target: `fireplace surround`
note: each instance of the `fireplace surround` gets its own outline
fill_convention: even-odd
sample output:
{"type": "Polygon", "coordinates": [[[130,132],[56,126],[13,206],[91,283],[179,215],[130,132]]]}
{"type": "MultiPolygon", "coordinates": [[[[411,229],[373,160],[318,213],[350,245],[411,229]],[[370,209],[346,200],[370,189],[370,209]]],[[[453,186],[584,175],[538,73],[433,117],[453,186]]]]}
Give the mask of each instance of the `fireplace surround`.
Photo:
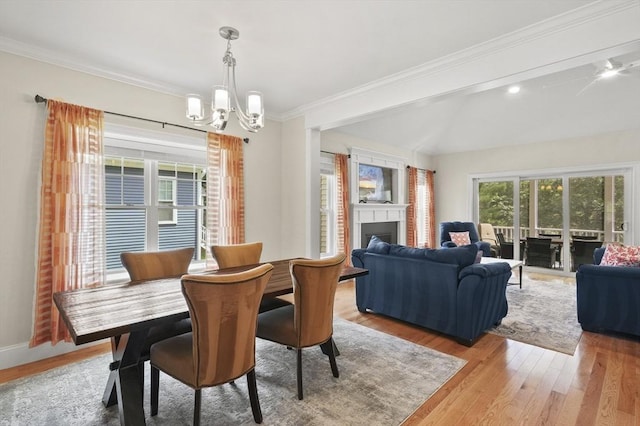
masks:
{"type": "MultiPolygon", "coordinates": [[[[395,229],[395,244],[406,244],[406,218],[405,189],[406,184],[405,159],[375,152],[352,148],[350,154],[350,175],[352,247],[356,249],[366,247],[368,243],[368,237],[372,232],[364,228],[370,227],[373,223],[374,234],[381,236],[376,233],[392,234],[395,229]],[[364,203],[359,200],[359,177],[358,172],[360,164],[384,167],[392,170],[392,191],[393,196],[391,202],[380,203],[370,202],[364,203]],[[381,225],[383,232],[375,228],[380,224],[387,224],[381,225]],[[390,230],[383,230],[387,226],[390,230]]],[[[394,234],[388,237],[393,238],[394,234]]]]}

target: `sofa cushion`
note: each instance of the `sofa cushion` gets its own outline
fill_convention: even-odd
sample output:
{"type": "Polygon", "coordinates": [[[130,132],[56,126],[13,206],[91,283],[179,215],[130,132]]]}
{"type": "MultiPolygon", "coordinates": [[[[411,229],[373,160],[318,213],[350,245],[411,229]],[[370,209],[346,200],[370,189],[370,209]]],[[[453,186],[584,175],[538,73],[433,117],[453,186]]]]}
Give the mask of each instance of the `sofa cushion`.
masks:
{"type": "Polygon", "coordinates": [[[368,252],[379,254],[389,254],[391,244],[383,241],[374,235],[370,240],[366,250],[368,252]]]}
{"type": "Polygon", "coordinates": [[[450,236],[452,242],[456,244],[456,246],[463,246],[471,244],[470,236],[468,231],[463,231],[465,232],[449,232],[449,236],[450,236]]]}
{"type": "Polygon", "coordinates": [[[473,264],[476,258],[478,251],[478,246],[474,244],[463,246],[444,249],[425,249],[425,257],[429,260],[442,263],[455,264],[462,268],[473,264]]]}
{"type": "Polygon", "coordinates": [[[426,253],[428,249],[409,247],[401,245],[395,244],[391,244],[389,252],[390,255],[397,256],[421,259],[425,259],[426,253]]]}
{"type": "Polygon", "coordinates": [[[602,257],[600,265],[605,266],[631,266],[640,267],[640,247],[634,246],[627,246],[608,244],[602,257]]]}

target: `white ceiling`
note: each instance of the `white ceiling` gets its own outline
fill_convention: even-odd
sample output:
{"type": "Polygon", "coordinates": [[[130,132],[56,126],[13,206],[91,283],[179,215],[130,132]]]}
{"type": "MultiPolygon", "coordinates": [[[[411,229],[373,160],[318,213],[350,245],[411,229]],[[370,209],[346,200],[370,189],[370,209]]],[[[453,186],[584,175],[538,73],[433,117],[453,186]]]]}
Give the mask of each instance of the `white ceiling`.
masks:
{"type": "MultiPolygon", "coordinates": [[[[227,42],[218,36],[220,26],[236,26],[241,36],[231,46],[237,61],[238,91],[258,90],[264,93],[268,117],[279,119],[289,117],[320,101],[467,48],[591,3],[587,0],[330,0],[160,1],[0,0],[0,49],[174,94],[197,93],[208,94],[212,85],[221,83],[222,57],[227,42]]],[[[387,113],[382,121],[367,121],[335,129],[359,137],[427,153],[441,153],[553,139],[640,127],[640,71],[631,72],[626,77],[591,85],[587,90],[581,91],[590,81],[596,68],[587,66],[524,82],[520,95],[508,97],[502,88],[451,96],[387,113]]],[[[640,59],[639,55],[621,58],[627,60],[640,59]]]]}

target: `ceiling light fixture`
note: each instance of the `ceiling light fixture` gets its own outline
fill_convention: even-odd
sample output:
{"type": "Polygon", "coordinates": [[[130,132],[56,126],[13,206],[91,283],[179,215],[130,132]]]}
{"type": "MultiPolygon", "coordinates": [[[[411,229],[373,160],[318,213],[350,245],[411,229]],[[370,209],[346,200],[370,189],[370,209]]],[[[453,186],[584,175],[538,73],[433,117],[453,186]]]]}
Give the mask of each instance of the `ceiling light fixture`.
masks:
{"type": "Polygon", "coordinates": [[[609,59],[605,63],[604,69],[598,73],[598,78],[609,78],[618,75],[622,68],[622,64],[618,63],[613,60],[609,59]]]}
{"type": "Polygon", "coordinates": [[[508,88],[508,93],[512,94],[516,94],[520,92],[521,87],[517,85],[513,85],[508,88]]]}
{"type": "Polygon", "coordinates": [[[248,91],[246,97],[246,112],[241,109],[237,94],[235,72],[236,61],[231,51],[231,40],[239,39],[239,31],[233,27],[220,27],[219,35],[227,41],[227,48],[223,60],[223,83],[212,88],[211,113],[205,118],[204,107],[201,96],[194,94],[187,94],[187,116],[195,125],[209,124],[218,131],[223,131],[227,124],[230,113],[235,113],[242,128],[250,132],[255,132],[264,127],[264,107],[262,93],[255,91],[248,91]]]}

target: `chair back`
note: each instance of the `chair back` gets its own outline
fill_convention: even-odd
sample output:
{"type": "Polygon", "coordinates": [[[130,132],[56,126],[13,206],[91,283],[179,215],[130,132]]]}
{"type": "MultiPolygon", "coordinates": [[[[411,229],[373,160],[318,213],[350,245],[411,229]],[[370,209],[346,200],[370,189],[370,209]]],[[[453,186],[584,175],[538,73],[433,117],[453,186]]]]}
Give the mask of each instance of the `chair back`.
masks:
{"type": "Polygon", "coordinates": [[[448,241],[451,241],[450,232],[463,232],[468,231],[471,243],[474,243],[480,240],[476,227],[476,225],[472,222],[463,222],[456,221],[452,222],[440,222],[440,234],[441,244],[448,241]]]}
{"type": "Polygon", "coordinates": [[[218,385],[231,381],[245,374],[255,366],[255,344],[258,309],[266,286],[272,274],[273,266],[267,263],[244,272],[228,274],[186,275],[182,276],[182,291],[187,302],[192,322],[193,334],[193,368],[195,368],[196,388],[218,385]]]}
{"type": "Polygon", "coordinates": [[[298,340],[298,348],[313,346],[326,342],[333,335],[333,313],[335,293],[346,255],[342,253],[336,256],[320,260],[298,259],[290,261],[290,272],[292,277],[294,301],[294,325],[298,340]]]}
{"type": "Polygon", "coordinates": [[[230,245],[215,245],[211,247],[211,252],[219,268],[229,268],[239,266],[259,264],[263,246],[262,242],[253,242],[255,243],[250,243],[230,245]]]}
{"type": "Polygon", "coordinates": [[[488,242],[492,245],[498,245],[497,237],[492,224],[486,223],[478,223],[478,228],[480,240],[488,242]]]}
{"type": "Polygon", "coordinates": [[[148,280],[167,278],[174,277],[179,277],[187,273],[191,261],[193,257],[194,248],[184,248],[180,249],[154,252],[123,252],[120,256],[123,265],[129,274],[131,281],[148,280]]]}

